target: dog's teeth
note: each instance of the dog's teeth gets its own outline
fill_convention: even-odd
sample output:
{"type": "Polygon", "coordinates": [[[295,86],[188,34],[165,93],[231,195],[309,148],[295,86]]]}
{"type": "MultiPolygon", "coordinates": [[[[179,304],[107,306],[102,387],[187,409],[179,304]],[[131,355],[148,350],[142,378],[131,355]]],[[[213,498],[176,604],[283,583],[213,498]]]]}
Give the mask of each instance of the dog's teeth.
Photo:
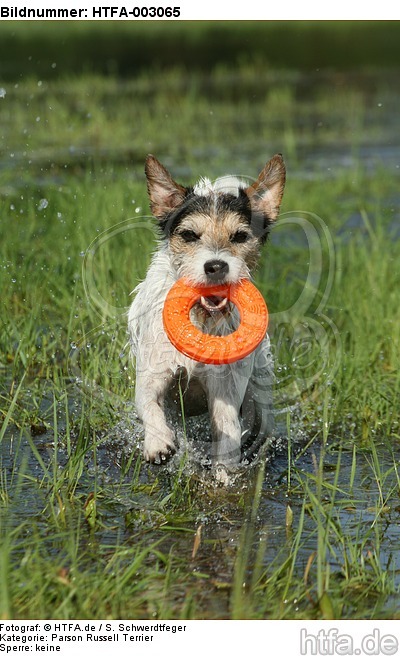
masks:
{"type": "Polygon", "coordinates": [[[215,297],[216,296],[211,297],[207,297],[201,296],[201,304],[207,311],[211,312],[222,311],[225,307],[227,305],[228,301],[227,297],[223,298],[215,297]]]}

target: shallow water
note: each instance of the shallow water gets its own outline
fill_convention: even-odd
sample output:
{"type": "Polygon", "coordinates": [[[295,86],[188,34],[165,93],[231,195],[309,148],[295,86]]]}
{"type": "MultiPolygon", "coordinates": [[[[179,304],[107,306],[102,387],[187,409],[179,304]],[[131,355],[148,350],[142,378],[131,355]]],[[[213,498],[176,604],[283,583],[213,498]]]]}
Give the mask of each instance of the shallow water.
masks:
{"type": "MultiPolygon", "coordinates": [[[[289,454],[286,427],[279,422],[266,454],[240,466],[226,489],[217,486],[209,468],[210,427],[207,416],[187,419],[185,430],[180,422],[175,425],[179,447],[177,454],[164,466],[142,465],[134,493],[129,485],[135,463],[140,456],[143,430],[132,406],[128,405],[119,422],[97,436],[97,449],[90,448],[85,457],[85,467],[75,492],[76,497],[84,498],[100,486],[104,490],[96,502],[103,525],[96,530],[96,541],[105,547],[120,544],[138,530],[146,530],[149,545],[162,534],[165,540],[164,548],[173,547],[176,554],[188,555],[188,533],[172,530],[166,537],[159,525],[160,516],[154,505],[154,495],[148,491],[157,479],[160,497],[169,495],[177,479],[183,487],[191,480],[195,490],[201,490],[183,526],[192,531],[202,525],[202,544],[193,567],[221,586],[231,581],[234,558],[243,538],[243,526],[248,520],[249,510],[237,504],[241,495],[249,499],[262,459],[266,458],[265,474],[254,524],[249,523],[248,536],[255,555],[262,547],[262,563],[265,568],[277,568],[290,554],[304,499],[304,489],[300,483],[306,479],[316,494],[316,478],[320,472],[323,482],[321,501],[342,533],[339,540],[331,533],[332,549],[324,555],[333,575],[343,576],[349,556],[346,552],[349,544],[360,545],[361,558],[376,552],[381,569],[392,574],[396,585],[400,585],[399,518],[398,492],[390,497],[389,491],[399,490],[395,466],[400,460],[400,446],[389,451],[386,446],[377,444],[376,452],[383,478],[377,478],[371,454],[360,450],[354,467],[352,451],[331,451],[328,442],[321,462],[322,448],[319,438],[306,448],[309,437],[300,422],[292,422],[289,454]],[[121,477],[121,464],[133,455],[133,462],[129,470],[121,477]],[[293,527],[287,525],[287,506],[293,511],[293,527]],[[290,482],[288,478],[289,458],[292,463],[290,482]],[[336,490],[333,499],[329,484],[336,490]],[[339,476],[335,478],[339,461],[339,476]]],[[[7,430],[1,447],[1,469],[8,482],[9,504],[1,513],[3,527],[11,529],[25,525],[19,536],[22,550],[32,530],[48,535],[46,486],[37,486],[44,473],[43,466],[62,470],[68,462],[67,446],[63,438],[65,432],[60,415],[57,450],[54,444],[54,433],[50,430],[35,436],[22,432],[19,439],[14,429],[7,430]],[[17,485],[18,493],[13,494],[13,472],[20,466],[23,476],[17,485]],[[32,440],[42,460],[40,464],[32,448],[32,440]]],[[[302,578],[310,558],[314,560],[317,550],[316,519],[315,510],[310,509],[305,516],[294,573],[302,578]]],[[[397,598],[388,598],[380,612],[392,612],[398,605],[397,598]]],[[[63,539],[55,537],[51,545],[55,554],[64,552],[63,539]]],[[[229,614],[222,598],[215,611],[219,617],[229,614]]],[[[249,558],[247,575],[251,576],[253,559],[249,558]]],[[[13,553],[18,555],[18,542],[13,553]]],[[[292,613],[301,612],[301,605],[292,613]]]]}

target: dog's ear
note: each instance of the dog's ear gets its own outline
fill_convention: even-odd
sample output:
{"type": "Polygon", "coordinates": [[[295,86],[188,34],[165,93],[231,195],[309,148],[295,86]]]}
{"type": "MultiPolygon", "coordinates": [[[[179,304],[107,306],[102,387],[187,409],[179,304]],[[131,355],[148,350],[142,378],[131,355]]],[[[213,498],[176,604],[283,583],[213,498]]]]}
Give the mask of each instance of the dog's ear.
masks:
{"type": "Polygon", "coordinates": [[[284,189],[286,176],[286,171],[282,155],[277,153],[264,167],[255,183],[244,190],[250,200],[251,206],[254,211],[262,214],[272,221],[276,219],[278,215],[284,189]]]}
{"type": "Polygon", "coordinates": [[[145,170],[147,181],[148,192],[150,200],[151,211],[156,218],[161,219],[173,210],[180,206],[184,200],[186,193],[186,189],[175,182],[165,167],[152,155],[148,155],[145,164],[145,170]]]}

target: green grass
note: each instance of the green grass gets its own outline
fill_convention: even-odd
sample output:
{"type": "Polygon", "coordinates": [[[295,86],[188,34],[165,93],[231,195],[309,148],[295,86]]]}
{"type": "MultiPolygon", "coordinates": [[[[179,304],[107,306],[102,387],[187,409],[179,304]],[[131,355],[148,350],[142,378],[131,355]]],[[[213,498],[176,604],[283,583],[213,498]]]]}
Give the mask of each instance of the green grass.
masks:
{"type": "MultiPolygon", "coordinates": [[[[396,615],[399,566],[390,546],[398,540],[399,442],[398,406],[400,379],[398,366],[400,312],[398,303],[400,240],[392,236],[397,221],[398,170],[381,164],[367,170],[358,154],[361,146],[381,143],[381,116],[370,112],[371,92],[345,79],[333,96],[328,82],[317,82],[308,96],[299,96],[302,76],[260,77],[260,68],[243,64],[234,72],[220,66],[207,77],[177,69],[160,75],[144,73],[128,81],[91,76],[42,82],[32,77],[9,86],[0,106],[4,138],[0,156],[0,258],[1,320],[0,343],[0,520],[0,616],[6,618],[361,618],[387,618],[396,615]],[[257,272],[257,283],[268,300],[278,376],[276,394],[284,437],[273,458],[253,468],[230,489],[214,489],[189,472],[185,462],[168,469],[147,466],[125,437],[134,430],[132,408],[134,376],[126,348],[126,312],[132,287],[144,276],[156,238],[145,216],[149,213],[143,171],[144,155],[153,150],[184,183],[201,174],[217,175],[228,172],[254,175],[274,150],[283,150],[288,166],[288,180],[282,215],[257,272]],[[337,146],[349,149],[353,165],[328,171],[319,166],[305,170],[303,153],[323,148],[328,167],[337,146]],[[308,275],[310,257],[304,229],[313,241],[311,273],[301,307],[296,304],[308,275]],[[236,93],[237,87],[256,90],[255,98],[236,93]]],[[[395,99],[383,78],[374,91],[373,105],[384,100],[389,128],[395,99]]]]}

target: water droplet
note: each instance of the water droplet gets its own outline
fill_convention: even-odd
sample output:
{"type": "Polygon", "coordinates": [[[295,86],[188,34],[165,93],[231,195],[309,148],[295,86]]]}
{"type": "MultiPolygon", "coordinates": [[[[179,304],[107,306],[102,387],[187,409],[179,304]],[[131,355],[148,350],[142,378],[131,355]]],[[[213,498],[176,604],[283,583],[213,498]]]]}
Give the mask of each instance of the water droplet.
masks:
{"type": "Polygon", "coordinates": [[[44,199],[41,199],[38,205],[38,210],[41,211],[44,209],[46,209],[48,207],[49,203],[47,199],[43,198],[44,199]]]}

